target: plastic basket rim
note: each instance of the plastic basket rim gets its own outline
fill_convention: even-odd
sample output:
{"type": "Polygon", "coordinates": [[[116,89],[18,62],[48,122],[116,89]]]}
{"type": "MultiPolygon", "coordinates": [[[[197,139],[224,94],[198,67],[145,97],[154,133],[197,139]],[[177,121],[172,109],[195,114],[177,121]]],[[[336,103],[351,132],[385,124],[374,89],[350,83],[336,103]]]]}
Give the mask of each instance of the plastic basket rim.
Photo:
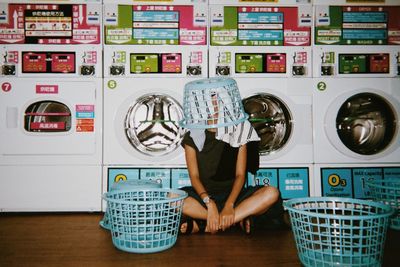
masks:
{"type": "Polygon", "coordinates": [[[322,218],[335,219],[342,218],[340,219],[356,220],[358,219],[373,218],[389,217],[394,213],[394,209],[390,206],[379,202],[368,200],[364,200],[351,198],[329,197],[307,197],[305,198],[295,198],[287,200],[283,203],[284,207],[290,211],[309,216],[322,218]],[[325,202],[329,201],[330,202],[349,202],[353,204],[362,204],[382,208],[387,212],[381,214],[359,215],[350,215],[328,214],[324,214],[301,210],[292,207],[289,205],[296,203],[306,203],[307,201],[318,202],[318,201],[325,202]]]}
{"type": "Polygon", "coordinates": [[[185,118],[179,121],[178,123],[180,127],[190,129],[205,129],[218,128],[230,126],[235,126],[245,121],[249,118],[249,115],[246,113],[243,114],[245,115],[241,118],[240,118],[235,121],[223,123],[211,124],[211,125],[196,123],[190,123],[188,124],[186,119],[185,118]]]}
{"type": "MultiPolygon", "coordinates": [[[[389,178],[387,179],[380,179],[366,180],[365,183],[369,186],[378,187],[376,188],[392,189],[396,189],[392,186],[383,185],[382,182],[386,182],[399,184],[400,186],[400,179],[398,178],[389,178]]],[[[400,192],[400,188],[397,189],[398,191],[399,189],[400,192]]]]}
{"type": "Polygon", "coordinates": [[[228,86],[233,84],[237,84],[237,83],[234,78],[228,77],[208,77],[210,78],[205,78],[188,82],[185,86],[184,90],[187,91],[208,90],[216,88],[223,86],[228,86]]]}
{"type": "Polygon", "coordinates": [[[184,191],[179,189],[175,189],[155,188],[149,188],[143,189],[145,188],[139,189],[141,188],[137,189],[131,189],[115,190],[104,193],[102,197],[105,201],[114,203],[123,204],[131,204],[135,203],[140,204],[149,204],[150,201],[153,204],[170,203],[168,202],[182,200],[188,196],[187,192],[184,191]],[[179,196],[175,196],[171,198],[167,198],[162,200],[153,200],[139,201],[135,200],[133,201],[129,201],[122,199],[117,199],[109,198],[108,196],[113,194],[117,194],[133,192],[140,192],[138,191],[143,192],[161,192],[174,193],[179,194],[179,196]]]}

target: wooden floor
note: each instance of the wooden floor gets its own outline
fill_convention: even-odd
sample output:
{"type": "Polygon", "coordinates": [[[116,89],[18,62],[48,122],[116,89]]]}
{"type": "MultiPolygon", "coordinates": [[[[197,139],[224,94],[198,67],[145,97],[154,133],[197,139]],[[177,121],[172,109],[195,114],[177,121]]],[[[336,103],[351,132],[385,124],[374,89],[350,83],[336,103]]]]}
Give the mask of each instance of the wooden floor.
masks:
{"type": "MultiPolygon", "coordinates": [[[[206,234],[202,235],[180,236],[174,247],[163,252],[150,254],[136,254],[123,252],[113,246],[109,232],[101,228],[98,224],[103,214],[24,214],[0,213],[0,266],[4,267],[67,266],[75,267],[86,266],[94,266],[98,267],[109,266],[119,267],[132,266],[241,266],[249,267],[262,266],[301,266],[297,257],[295,245],[292,234],[290,230],[260,232],[251,236],[245,236],[242,232],[236,231],[214,235],[206,234]]],[[[400,238],[400,231],[389,230],[387,239],[383,266],[398,266],[400,238]]]]}

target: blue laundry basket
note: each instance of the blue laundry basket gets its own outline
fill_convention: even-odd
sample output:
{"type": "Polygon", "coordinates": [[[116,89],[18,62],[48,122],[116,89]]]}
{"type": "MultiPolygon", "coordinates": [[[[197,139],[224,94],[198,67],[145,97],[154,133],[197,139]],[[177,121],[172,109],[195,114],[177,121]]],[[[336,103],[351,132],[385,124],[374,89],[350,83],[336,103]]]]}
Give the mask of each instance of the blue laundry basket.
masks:
{"type": "MultiPolygon", "coordinates": [[[[140,180],[137,179],[133,180],[122,180],[118,182],[112,183],[114,184],[110,187],[110,191],[118,190],[135,189],[159,188],[161,188],[162,184],[152,180],[140,180]]],[[[103,218],[99,223],[100,226],[107,230],[111,230],[111,228],[109,220],[109,213],[107,209],[106,210],[103,218]]]]}
{"type": "Polygon", "coordinates": [[[110,219],[112,239],[114,246],[123,251],[138,253],[149,253],[163,251],[173,246],[176,242],[179,229],[179,224],[182,212],[183,200],[187,197],[187,193],[181,190],[173,189],[145,189],[117,190],[108,192],[103,196],[106,201],[110,219]]]}
{"type": "Polygon", "coordinates": [[[301,198],[289,200],[283,204],[288,210],[294,235],[298,253],[300,260],[304,266],[319,266],[317,267],[336,266],[345,267],[350,266],[354,267],[381,266],[383,256],[383,252],[389,220],[393,212],[391,207],[382,203],[364,200],[345,198],[333,198],[321,197],[319,198],[301,198]]]}
{"type": "Polygon", "coordinates": [[[400,178],[391,178],[389,179],[381,179],[367,180],[366,183],[368,189],[370,189],[371,195],[374,200],[384,203],[391,206],[394,210],[394,213],[390,221],[390,228],[396,230],[400,230],[400,178]]]}
{"type": "Polygon", "coordinates": [[[223,127],[237,125],[248,119],[248,114],[245,113],[243,106],[242,99],[240,95],[239,89],[235,80],[231,78],[221,77],[214,77],[212,78],[202,79],[189,82],[184,86],[183,109],[184,117],[179,123],[181,127],[192,129],[202,129],[223,127]]]}

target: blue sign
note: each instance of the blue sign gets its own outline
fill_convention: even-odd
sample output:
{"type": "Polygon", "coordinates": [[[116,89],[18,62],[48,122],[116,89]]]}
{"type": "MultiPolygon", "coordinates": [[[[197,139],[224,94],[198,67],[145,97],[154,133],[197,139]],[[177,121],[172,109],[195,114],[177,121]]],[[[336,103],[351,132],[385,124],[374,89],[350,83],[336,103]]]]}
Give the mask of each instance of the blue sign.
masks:
{"type": "Polygon", "coordinates": [[[174,189],[178,189],[187,186],[191,186],[191,183],[188,171],[187,169],[172,169],[172,173],[171,177],[172,183],[171,187],[174,189]]]}
{"type": "Polygon", "coordinates": [[[257,171],[256,175],[249,174],[248,177],[248,184],[249,186],[262,185],[271,185],[277,187],[278,187],[278,172],[276,168],[262,168],[257,171]]]}
{"type": "Polygon", "coordinates": [[[309,197],[309,173],[308,168],[283,168],[279,170],[279,188],[281,195],[283,199],[303,197],[309,197]]]}
{"type": "Polygon", "coordinates": [[[170,169],[159,169],[153,168],[155,169],[150,168],[152,169],[140,169],[140,179],[152,180],[162,184],[163,188],[171,188],[171,176],[170,169]]]}
{"type": "Polygon", "coordinates": [[[400,179],[400,167],[385,167],[384,170],[384,179],[388,179],[395,178],[400,179]]]}
{"type": "Polygon", "coordinates": [[[366,186],[365,182],[368,180],[375,180],[382,179],[383,177],[382,168],[354,168],[352,169],[353,173],[353,177],[354,195],[355,198],[370,198],[370,191],[368,187],[366,186]]]}
{"type": "Polygon", "coordinates": [[[352,174],[351,169],[337,168],[338,169],[326,168],[322,168],[321,171],[322,196],[333,197],[353,197],[352,178],[352,174]]]}
{"type": "Polygon", "coordinates": [[[129,168],[109,168],[108,171],[108,179],[107,190],[108,192],[113,183],[121,181],[134,180],[138,180],[139,178],[139,169],[129,168]]]}

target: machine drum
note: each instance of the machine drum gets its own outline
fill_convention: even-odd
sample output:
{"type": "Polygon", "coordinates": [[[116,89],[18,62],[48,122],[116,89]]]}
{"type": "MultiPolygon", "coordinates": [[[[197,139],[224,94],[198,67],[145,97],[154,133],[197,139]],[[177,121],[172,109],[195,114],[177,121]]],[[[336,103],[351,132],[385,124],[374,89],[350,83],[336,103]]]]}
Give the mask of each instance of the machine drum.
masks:
{"type": "Polygon", "coordinates": [[[271,154],[276,152],[283,148],[287,143],[292,133],[293,123],[291,114],[287,106],[278,98],[272,95],[263,93],[255,95],[243,99],[243,103],[245,111],[249,116],[249,120],[252,124],[261,139],[260,144],[260,154],[265,155],[271,154]]]}
{"type": "Polygon", "coordinates": [[[149,94],[140,97],[131,105],[125,119],[125,130],[127,138],[134,148],[144,155],[151,156],[162,156],[168,154],[173,151],[179,146],[184,134],[184,130],[177,123],[183,119],[183,113],[181,105],[174,99],[168,95],[154,94],[149,94]]]}
{"type": "Polygon", "coordinates": [[[336,127],[339,138],[347,148],[356,153],[363,155],[374,155],[386,150],[396,136],[397,121],[394,109],[390,103],[382,97],[373,93],[360,93],[349,98],[343,103],[338,112],[336,120],[336,127]]]}

